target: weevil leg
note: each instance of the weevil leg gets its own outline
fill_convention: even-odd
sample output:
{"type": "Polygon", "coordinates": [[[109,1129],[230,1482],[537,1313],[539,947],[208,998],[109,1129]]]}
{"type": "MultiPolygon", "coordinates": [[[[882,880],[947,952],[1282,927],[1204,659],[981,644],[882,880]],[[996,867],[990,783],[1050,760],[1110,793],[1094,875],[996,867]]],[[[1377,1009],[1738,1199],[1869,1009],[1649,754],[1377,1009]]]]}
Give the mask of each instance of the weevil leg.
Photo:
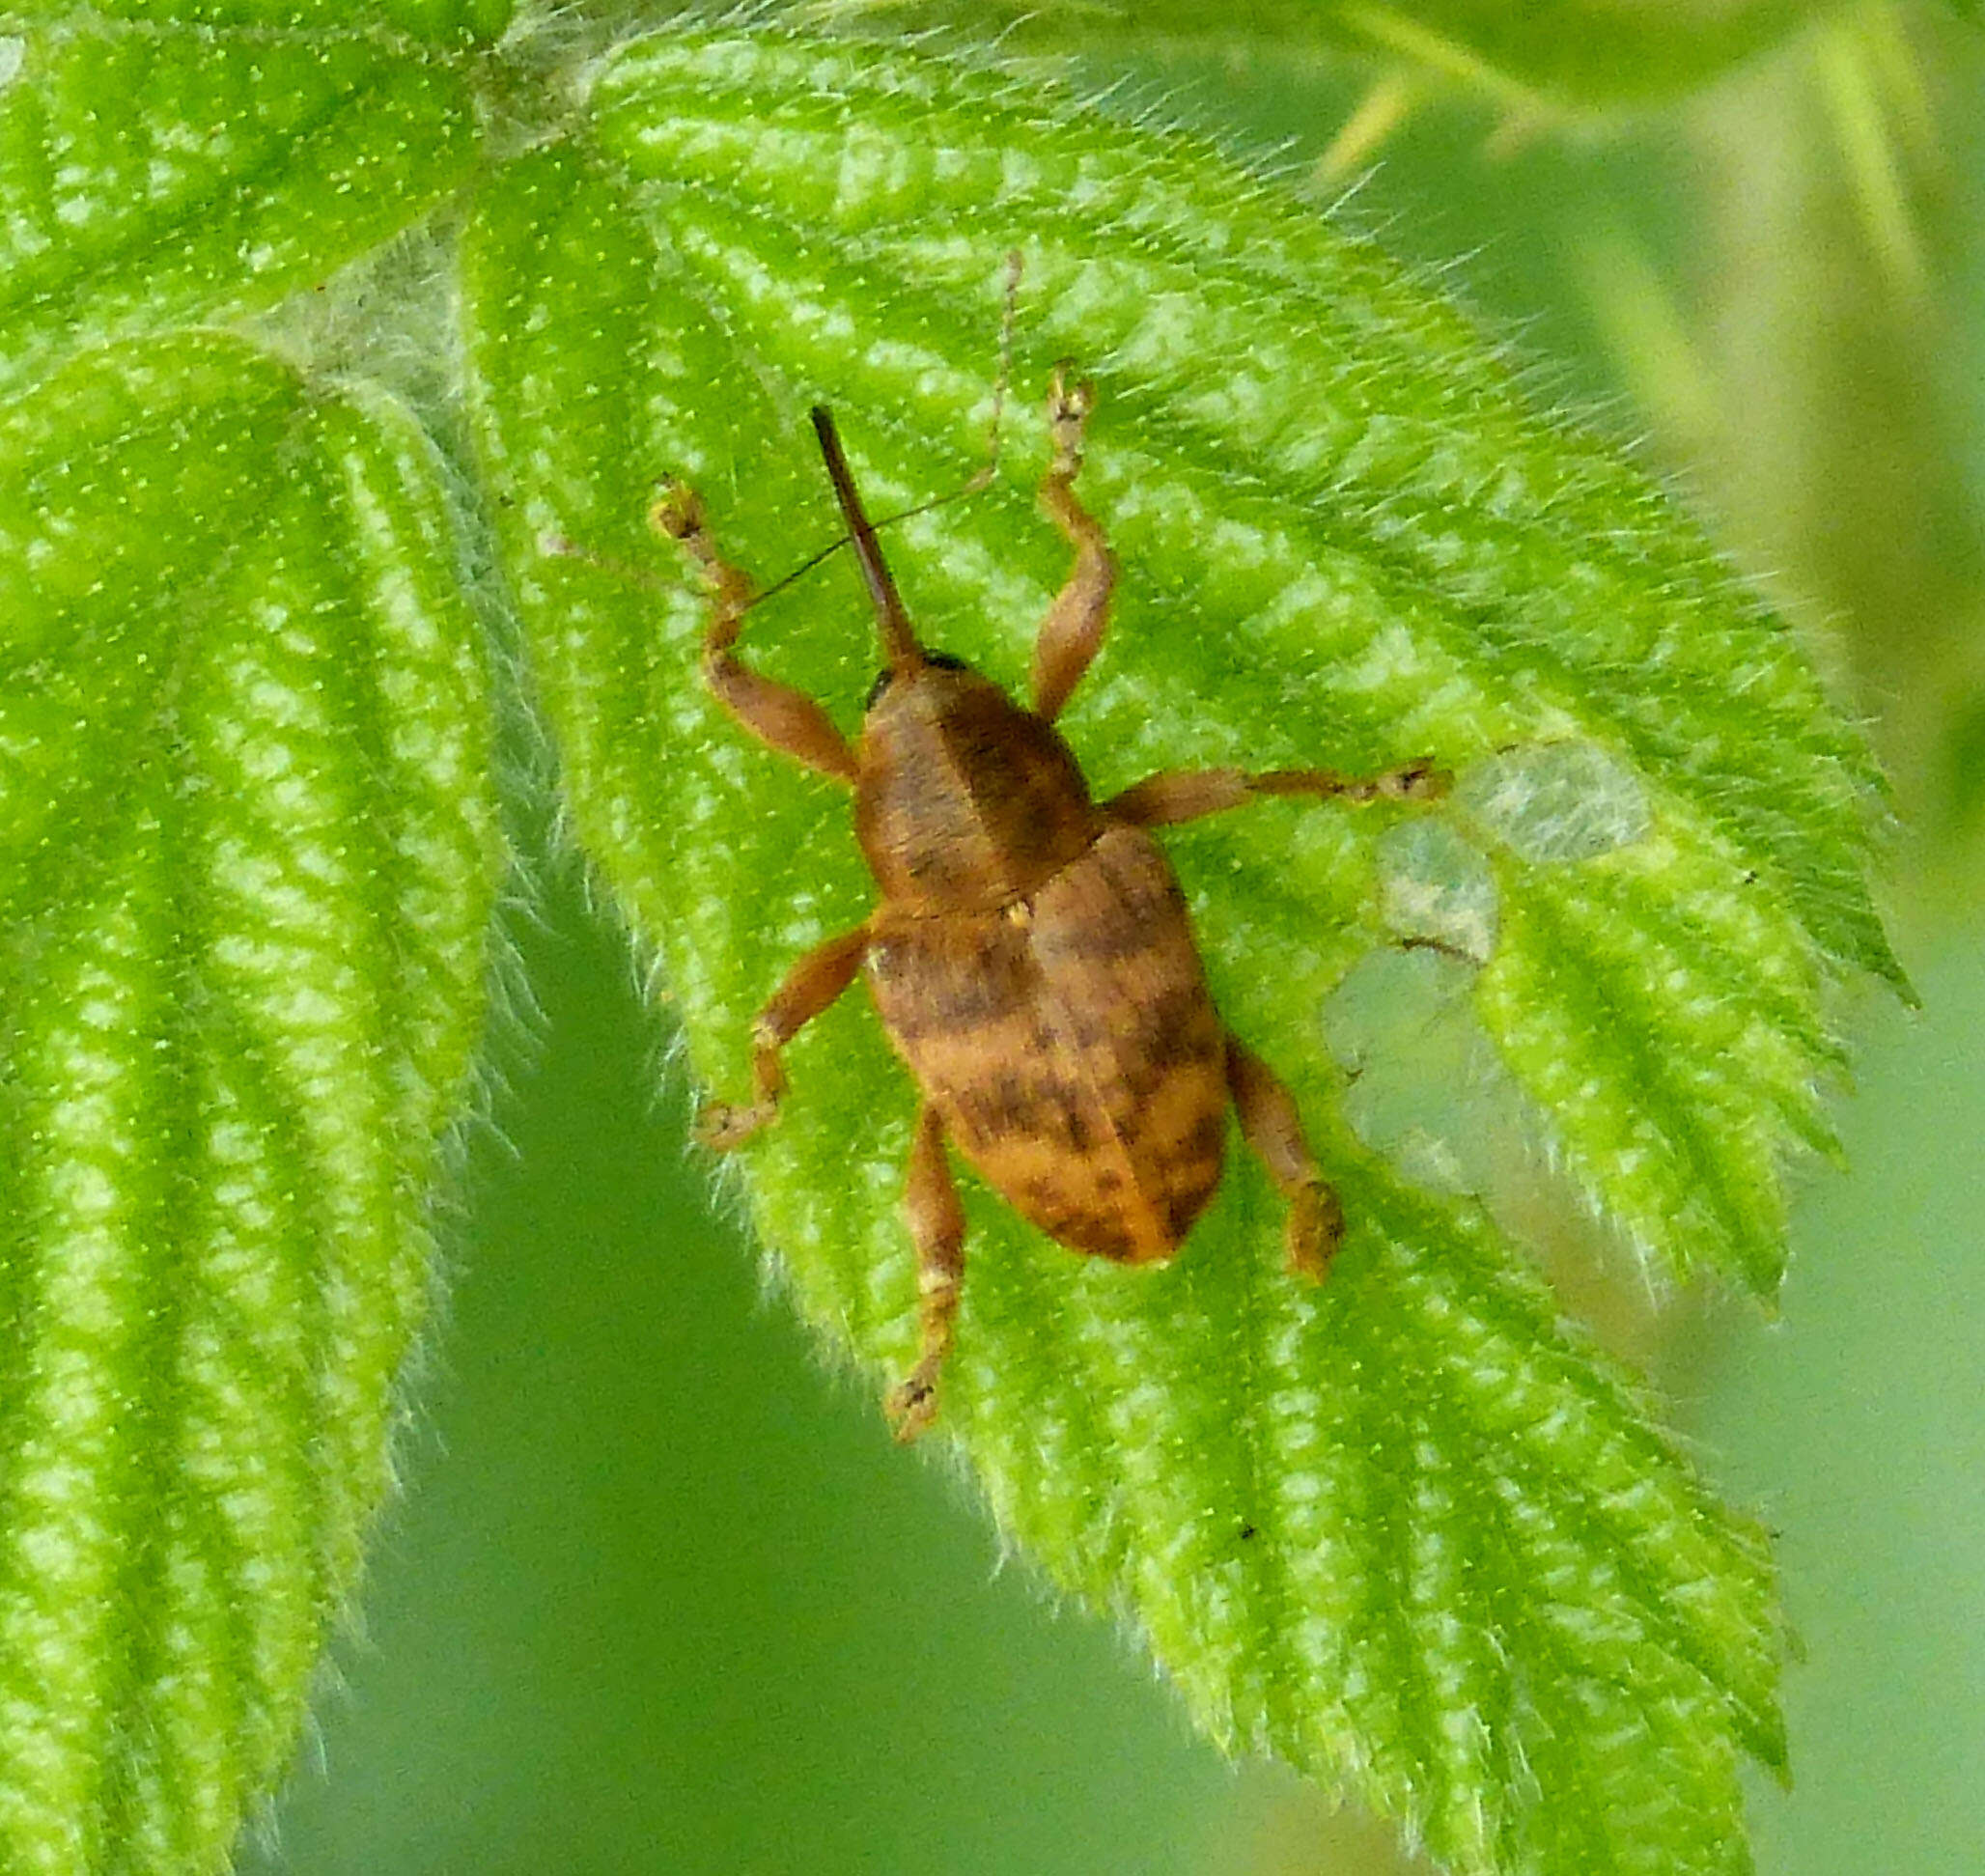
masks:
{"type": "Polygon", "coordinates": [[[1226,1077],[1244,1136],[1290,1205],[1284,1235],[1289,1274],[1321,1282],[1345,1231],[1342,1206],[1333,1188],[1325,1181],[1307,1142],[1293,1096],[1268,1065],[1229,1033],[1226,1044],[1226,1077]]]}
{"type": "Polygon", "coordinates": [[[708,530],[702,502],[692,490],[671,480],[649,511],[652,525],[680,544],[712,593],[711,614],[702,648],[702,672],[713,694],[744,729],[774,749],[851,786],[857,772],[853,752],[821,705],[805,693],[755,673],[736,657],[733,649],[755,593],[749,576],[722,559],[708,530]]]}
{"type": "Polygon", "coordinates": [[[1378,800],[1429,801],[1444,796],[1452,785],[1452,773],[1436,768],[1428,756],[1373,776],[1354,777],[1329,770],[1293,770],[1251,772],[1226,768],[1188,771],[1163,771],[1150,776],[1103,804],[1111,817],[1142,826],[1172,826],[1226,811],[1265,796],[1304,796],[1340,798],[1360,803],[1378,800]]]}
{"type": "Polygon", "coordinates": [[[1066,363],[1055,367],[1048,406],[1053,456],[1037,496],[1042,509],[1076,549],[1076,564],[1038,630],[1032,662],[1031,692],[1035,713],[1051,721],[1056,717],[1095,657],[1105,633],[1117,569],[1101,526],[1074,495],[1073,483],[1081,466],[1083,431],[1094,401],[1094,387],[1087,382],[1068,383],[1066,363]]]}
{"type": "Polygon", "coordinates": [[[870,940],[866,924],[823,942],[800,958],[756,1018],[753,1028],[753,1062],[754,1102],[749,1107],[712,1103],[699,1112],[694,1131],[700,1143],[718,1152],[731,1152],[775,1119],[787,1083],[780,1051],[804,1025],[830,1006],[849,987],[859,968],[870,940]]]}
{"type": "Polygon", "coordinates": [[[943,1126],[936,1110],[926,1104],[919,1112],[909,1162],[905,1207],[917,1259],[920,1336],[919,1358],[909,1376],[887,1397],[884,1410],[899,1442],[913,1442],[937,1417],[938,1377],[952,1346],[963,1280],[965,1220],[945,1155],[943,1126]]]}

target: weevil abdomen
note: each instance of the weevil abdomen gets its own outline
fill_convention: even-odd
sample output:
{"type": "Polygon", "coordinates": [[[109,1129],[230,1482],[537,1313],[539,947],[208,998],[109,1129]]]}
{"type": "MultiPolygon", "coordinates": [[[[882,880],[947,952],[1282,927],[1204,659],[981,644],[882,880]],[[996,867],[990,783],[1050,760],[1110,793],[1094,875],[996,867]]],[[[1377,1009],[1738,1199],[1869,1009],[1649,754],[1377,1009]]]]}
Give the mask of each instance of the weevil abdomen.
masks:
{"type": "Polygon", "coordinates": [[[1220,1180],[1227,1098],[1224,1033],[1208,994],[1183,898],[1162,850],[1140,828],[1109,825],[1088,849],[1028,896],[996,910],[915,916],[882,909],[872,922],[866,971],[885,1030],[964,1156],[1019,1213],[1066,1246],[1133,1264],[1164,1259],[1176,1249],[1220,1180]]]}

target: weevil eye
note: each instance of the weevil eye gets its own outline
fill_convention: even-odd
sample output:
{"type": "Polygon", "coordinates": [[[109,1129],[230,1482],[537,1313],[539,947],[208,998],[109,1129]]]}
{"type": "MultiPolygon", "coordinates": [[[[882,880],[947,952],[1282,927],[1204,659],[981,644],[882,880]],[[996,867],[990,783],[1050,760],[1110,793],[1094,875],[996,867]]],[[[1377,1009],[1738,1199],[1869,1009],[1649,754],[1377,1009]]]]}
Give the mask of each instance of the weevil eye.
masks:
{"type": "MultiPolygon", "coordinates": [[[[925,655],[925,664],[940,669],[957,671],[969,669],[965,660],[953,655],[937,652],[930,652],[925,655]]],[[[894,673],[886,669],[877,675],[864,701],[864,712],[873,710],[891,682],[894,673]]]]}

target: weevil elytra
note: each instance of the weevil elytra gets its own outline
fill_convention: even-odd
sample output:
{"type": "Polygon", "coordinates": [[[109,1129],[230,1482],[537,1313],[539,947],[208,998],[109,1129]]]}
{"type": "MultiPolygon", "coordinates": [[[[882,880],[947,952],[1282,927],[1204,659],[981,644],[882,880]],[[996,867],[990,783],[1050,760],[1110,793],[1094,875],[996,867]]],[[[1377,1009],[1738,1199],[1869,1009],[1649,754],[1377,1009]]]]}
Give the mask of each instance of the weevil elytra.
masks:
{"type": "Polygon", "coordinates": [[[1310,1152],[1293,1098],[1272,1070],[1224,1028],[1210,998],[1184,898],[1151,828],[1196,820],[1265,795],[1424,801],[1450,782],[1427,758],[1365,779],[1323,770],[1163,771],[1099,802],[1054,721],[1104,642],[1117,572],[1103,530],[1074,493],[1094,390],[1056,369],[1048,405],[1052,459],[1038,492],[1041,509],[1075,549],[1075,566],[1036,633],[1028,709],[955,658],[923,646],[912,629],[825,407],[811,416],[875,612],[882,663],[853,746],[815,699],[748,669],[734,652],[754,585],[718,554],[695,493],[667,484],[651,519],[684,547],[712,594],[702,670],[719,703],[762,742],[852,789],[856,834],[881,894],[871,916],[801,957],[756,1019],[751,1106],[706,1107],[697,1130],[706,1144],[728,1152],[773,1120],[786,1088],[781,1050],[863,973],[887,1035],[921,1095],[907,1169],[906,1210],[919,1270],[920,1358],[885,1406],[899,1439],[912,1439],[932,1421],[961,1298],[965,1222],[945,1154],[947,1140],[1018,1213],[1066,1247],[1133,1265],[1169,1259],[1215,1191],[1222,1171],[1227,1106],[1288,1203],[1285,1246],[1291,1274],[1320,1281],[1345,1228],[1340,1203],[1310,1152]]]}

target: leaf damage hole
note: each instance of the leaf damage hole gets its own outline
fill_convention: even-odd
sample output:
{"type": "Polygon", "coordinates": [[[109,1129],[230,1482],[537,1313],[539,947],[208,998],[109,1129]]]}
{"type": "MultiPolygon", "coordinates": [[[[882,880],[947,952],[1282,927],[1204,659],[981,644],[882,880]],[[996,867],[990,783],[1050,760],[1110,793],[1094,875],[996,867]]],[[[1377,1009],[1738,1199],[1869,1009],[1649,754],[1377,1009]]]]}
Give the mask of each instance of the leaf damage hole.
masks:
{"type": "Polygon", "coordinates": [[[1596,857],[1645,838],[1653,817],[1640,776],[1617,758],[1592,742],[1575,741],[1524,746],[1503,751],[1472,767],[1461,779],[1454,798],[1488,834],[1532,863],[1569,863],[1596,857]]]}
{"type": "Polygon", "coordinates": [[[1476,965],[1447,950],[1422,946],[1377,950],[1359,962],[1324,1002],[1324,1037],[1332,1056],[1352,1078],[1343,1100],[1344,1118],[1366,1146],[1389,1160],[1405,1177],[1424,1189],[1449,1195],[1487,1195],[1509,1184],[1517,1168],[1533,1160],[1535,1144],[1526,1099],[1513,1080],[1472,1010],[1476,965]]]}
{"type": "Polygon", "coordinates": [[[1440,947],[1479,965],[1494,954],[1498,925],[1499,893],[1488,856],[1445,821],[1423,818],[1398,823],[1380,839],[1378,853],[1381,915],[1387,927],[1405,940],[1440,947]]]}

